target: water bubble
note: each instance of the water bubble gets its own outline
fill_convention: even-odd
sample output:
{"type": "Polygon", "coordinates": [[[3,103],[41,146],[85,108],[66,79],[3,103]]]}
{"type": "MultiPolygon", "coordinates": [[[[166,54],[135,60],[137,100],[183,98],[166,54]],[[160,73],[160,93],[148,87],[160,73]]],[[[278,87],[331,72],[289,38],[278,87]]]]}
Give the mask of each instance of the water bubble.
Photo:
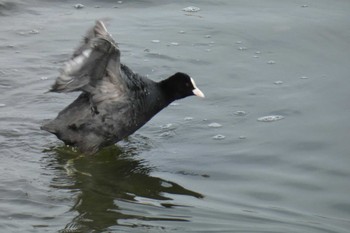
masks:
{"type": "Polygon", "coordinates": [[[174,132],[170,131],[166,132],[164,132],[159,135],[161,137],[167,137],[165,138],[170,137],[174,136],[174,132]]]}
{"type": "Polygon", "coordinates": [[[257,119],[258,121],[263,122],[272,122],[284,119],[284,116],[280,115],[267,115],[269,116],[264,116],[257,119]]]}
{"type": "Polygon", "coordinates": [[[258,55],[254,55],[253,58],[259,58],[259,56],[258,55]]]}
{"type": "Polygon", "coordinates": [[[247,50],[247,47],[239,47],[238,50],[243,51],[247,50]]]}
{"type": "Polygon", "coordinates": [[[234,115],[239,116],[245,116],[248,114],[244,111],[241,110],[237,111],[234,113],[234,115]]]}
{"type": "Polygon", "coordinates": [[[236,44],[242,44],[242,41],[236,41],[236,44]]]}
{"type": "Polygon", "coordinates": [[[218,134],[212,137],[214,138],[212,139],[217,140],[221,140],[225,139],[225,136],[220,134],[218,134]]]}
{"type": "Polygon", "coordinates": [[[160,43],[160,40],[155,39],[155,40],[150,41],[153,43],[160,43]]]}
{"type": "Polygon", "coordinates": [[[198,7],[192,6],[188,6],[190,7],[186,7],[182,9],[183,11],[188,12],[196,12],[200,11],[200,8],[198,7]]]}
{"type": "Polygon", "coordinates": [[[301,76],[300,79],[309,79],[309,77],[303,76],[301,76]]]}
{"type": "Polygon", "coordinates": [[[121,4],[123,3],[123,1],[119,1],[116,3],[121,4]]]}
{"type": "Polygon", "coordinates": [[[181,34],[185,34],[186,32],[183,30],[181,30],[177,33],[181,34]]]}
{"type": "Polygon", "coordinates": [[[266,63],[270,64],[274,64],[277,63],[273,60],[270,60],[266,63]]]}
{"type": "Polygon", "coordinates": [[[211,38],[211,35],[205,35],[205,38],[211,38]]]}
{"type": "Polygon", "coordinates": [[[211,49],[207,48],[209,49],[205,49],[206,52],[211,52],[211,49]]]}
{"type": "Polygon", "coordinates": [[[214,122],[209,124],[208,123],[208,127],[213,128],[218,128],[222,127],[222,125],[218,123],[214,122]]]}
{"type": "Polygon", "coordinates": [[[174,46],[178,46],[180,44],[177,42],[171,42],[170,45],[174,46]]]}
{"type": "Polygon", "coordinates": [[[260,51],[256,51],[255,54],[261,54],[261,52],[260,51]]]}
{"type": "Polygon", "coordinates": [[[0,107],[5,107],[6,105],[7,104],[0,103],[0,107]]]}
{"type": "Polygon", "coordinates": [[[275,81],[274,83],[275,85],[279,85],[283,84],[283,81],[275,81]]]}
{"type": "Polygon", "coordinates": [[[169,105],[171,106],[179,106],[180,104],[176,102],[174,102],[169,105]]]}
{"type": "Polygon", "coordinates": [[[39,30],[35,29],[33,29],[29,31],[28,34],[39,34],[39,30]]]}
{"type": "Polygon", "coordinates": [[[248,138],[245,136],[239,136],[239,140],[240,138],[242,140],[248,138]]]}
{"type": "Polygon", "coordinates": [[[161,125],[160,128],[163,129],[169,129],[174,125],[171,123],[167,123],[169,124],[161,125]]]}
{"type": "Polygon", "coordinates": [[[184,120],[186,121],[190,121],[194,119],[193,117],[185,117],[184,120]]]}
{"type": "Polygon", "coordinates": [[[75,3],[74,8],[79,9],[85,8],[84,7],[84,5],[82,4],[76,4],[75,3]]]}
{"type": "Polygon", "coordinates": [[[305,8],[309,6],[307,5],[302,5],[301,7],[305,8]]]}
{"type": "Polygon", "coordinates": [[[44,76],[39,79],[43,80],[47,80],[49,78],[45,76],[44,76]]]}
{"type": "Polygon", "coordinates": [[[34,29],[27,31],[23,31],[17,32],[18,34],[24,36],[28,35],[39,34],[39,30],[35,29],[34,29]]]}

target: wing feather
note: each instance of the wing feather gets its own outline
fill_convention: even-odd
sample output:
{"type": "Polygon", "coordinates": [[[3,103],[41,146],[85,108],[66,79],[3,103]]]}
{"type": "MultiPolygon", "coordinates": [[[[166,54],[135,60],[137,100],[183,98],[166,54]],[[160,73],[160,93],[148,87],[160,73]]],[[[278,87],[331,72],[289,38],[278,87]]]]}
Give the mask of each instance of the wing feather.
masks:
{"type": "Polygon", "coordinates": [[[60,74],[50,91],[55,92],[62,92],[83,91],[92,93],[100,91],[95,89],[99,87],[98,83],[102,81],[107,82],[114,85],[123,82],[120,72],[120,52],[116,43],[108,32],[102,21],[97,21],[94,27],[89,30],[83,40],[73,54],[72,58],[64,64],[60,71],[60,74]],[[109,70],[111,70],[113,66],[113,72],[109,71],[109,75],[106,74],[108,73],[107,66],[109,70]]]}

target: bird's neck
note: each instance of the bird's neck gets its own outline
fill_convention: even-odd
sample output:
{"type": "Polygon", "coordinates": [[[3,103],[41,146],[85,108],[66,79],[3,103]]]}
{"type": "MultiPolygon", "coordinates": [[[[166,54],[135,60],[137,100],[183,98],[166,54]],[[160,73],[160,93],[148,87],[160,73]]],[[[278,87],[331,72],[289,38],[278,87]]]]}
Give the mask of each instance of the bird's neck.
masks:
{"type": "Polygon", "coordinates": [[[158,84],[160,88],[159,89],[161,92],[161,97],[164,99],[163,104],[165,104],[165,107],[174,101],[178,99],[179,99],[179,95],[178,97],[177,94],[173,89],[173,87],[169,81],[169,79],[167,79],[160,81],[158,84]]]}

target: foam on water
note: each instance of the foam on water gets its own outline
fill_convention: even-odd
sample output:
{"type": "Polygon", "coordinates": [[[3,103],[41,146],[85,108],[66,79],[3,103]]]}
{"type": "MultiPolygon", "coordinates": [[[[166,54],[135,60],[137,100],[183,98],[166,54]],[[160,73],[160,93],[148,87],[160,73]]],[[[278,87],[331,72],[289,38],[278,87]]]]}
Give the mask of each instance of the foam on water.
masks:
{"type": "Polygon", "coordinates": [[[169,129],[174,127],[175,126],[171,123],[166,123],[168,124],[162,125],[159,127],[162,129],[169,129]]]}
{"type": "Polygon", "coordinates": [[[281,120],[285,118],[284,116],[278,115],[269,115],[267,116],[259,117],[257,120],[261,122],[272,122],[281,120]]]}
{"type": "Polygon", "coordinates": [[[196,12],[200,11],[200,8],[195,6],[188,6],[190,7],[186,7],[182,9],[183,11],[188,12],[196,12]]]}
{"type": "Polygon", "coordinates": [[[239,116],[246,116],[247,114],[245,111],[239,110],[235,112],[234,111],[234,115],[239,116]]]}
{"type": "Polygon", "coordinates": [[[216,122],[211,122],[213,123],[208,124],[208,127],[213,128],[218,128],[222,127],[222,125],[216,122]]]}
{"type": "Polygon", "coordinates": [[[214,140],[222,140],[226,138],[227,137],[221,134],[218,134],[212,137],[214,140]]]}
{"type": "Polygon", "coordinates": [[[173,46],[179,46],[179,43],[177,42],[171,42],[170,45],[173,46]]]}
{"type": "Polygon", "coordinates": [[[282,85],[283,83],[283,81],[282,81],[278,80],[280,81],[275,81],[274,84],[277,85],[282,85]]]}
{"type": "Polygon", "coordinates": [[[85,6],[82,4],[75,4],[74,7],[76,9],[83,9],[85,6]]]}

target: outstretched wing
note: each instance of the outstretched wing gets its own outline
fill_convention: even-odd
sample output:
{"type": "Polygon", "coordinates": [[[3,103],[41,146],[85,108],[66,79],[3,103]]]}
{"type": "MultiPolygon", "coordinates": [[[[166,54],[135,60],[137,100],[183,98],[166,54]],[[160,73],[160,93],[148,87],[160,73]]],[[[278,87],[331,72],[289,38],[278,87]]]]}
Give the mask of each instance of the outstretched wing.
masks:
{"type": "Polygon", "coordinates": [[[88,30],[80,43],[73,53],[72,58],[76,57],[82,54],[83,52],[84,51],[90,48],[92,40],[97,37],[103,37],[107,38],[112,42],[115,44],[116,44],[107,30],[107,29],[102,21],[98,20],[93,27],[88,30]]]}
{"type": "Polygon", "coordinates": [[[69,61],[65,63],[64,67],[60,70],[60,74],[50,91],[55,92],[62,92],[83,91],[92,93],[99,92],[96,88],[99,88],[101,82],[103,83],[108,82],[112,87],[114,83],[118,83],[121,81],[120,66],[120,52],[115,42],[107,30],[102,21],[97,21],[94,27],[89,30],[83,40],[74,52],[72,57],[69,61]],[[109,71],[112,67],[114,71],[109,71]],[[113,72],[113,76],[109,73],[113,72]]]}

